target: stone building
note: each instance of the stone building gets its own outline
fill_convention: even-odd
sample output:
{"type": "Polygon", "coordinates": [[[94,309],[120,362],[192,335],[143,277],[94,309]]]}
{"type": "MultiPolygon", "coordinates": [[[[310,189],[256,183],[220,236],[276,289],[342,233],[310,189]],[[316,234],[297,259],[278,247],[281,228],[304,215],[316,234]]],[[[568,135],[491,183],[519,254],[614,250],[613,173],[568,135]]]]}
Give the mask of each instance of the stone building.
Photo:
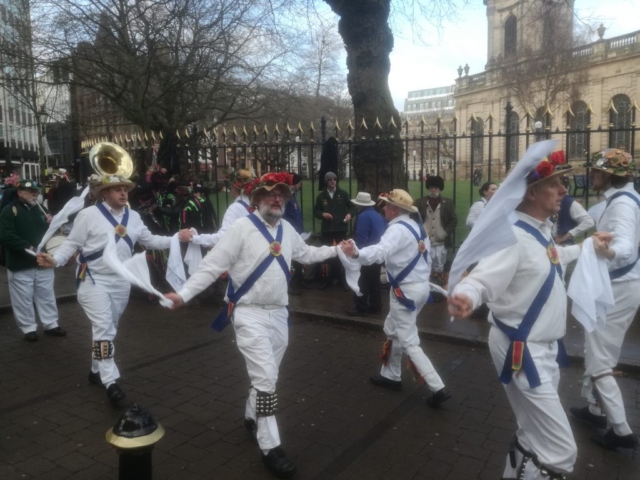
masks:
{"type": "Polygon", "coordinates": [[[459,68],[455,94],[455,112],[459,127],[457,134],[476,135],[460,145],[458,162],[486,166],[490,162],[503,174],[507,164],[516,161],[523,153],[527,143],[543,137],[560,138],[570,160],[584,160],[589,154],[610,146],[622,147],[639,157],[640,145],[634,140],[636,115],[640,98],[640,30],[613,38],[606,38],[604,25],[598,29],[598,40],[590,42],[576,38],[573,33],[573,1],[485,0],[488,21],[487,60],[485,71],[471,75],[459,68]],[[495,138],[490,150],[487,134],[500,132],[513,134],[495,138]]]}

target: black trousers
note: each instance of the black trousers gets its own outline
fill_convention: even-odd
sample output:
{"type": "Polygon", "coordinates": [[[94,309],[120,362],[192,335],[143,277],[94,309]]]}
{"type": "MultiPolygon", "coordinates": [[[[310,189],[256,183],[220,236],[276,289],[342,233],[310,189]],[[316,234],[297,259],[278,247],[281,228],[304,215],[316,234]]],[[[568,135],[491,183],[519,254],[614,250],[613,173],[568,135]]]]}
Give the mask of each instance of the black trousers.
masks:
{"type": "Polygon", "coordinates": [[[357,311],[365,313],[377,313],[381,311],[381,284],[380,280],[381,270],[381,264],[374,264],[366,266],[362,266],[360,271],[359,288],[363,296],[359,297],[354,294],[354,298],[357,311]]]}

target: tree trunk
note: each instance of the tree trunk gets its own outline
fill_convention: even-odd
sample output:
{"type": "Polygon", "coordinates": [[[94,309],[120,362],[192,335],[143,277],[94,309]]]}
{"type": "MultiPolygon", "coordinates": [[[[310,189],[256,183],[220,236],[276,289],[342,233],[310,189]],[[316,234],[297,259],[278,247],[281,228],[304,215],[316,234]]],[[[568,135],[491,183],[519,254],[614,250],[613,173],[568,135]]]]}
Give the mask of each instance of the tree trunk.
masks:
{"type": "Polygon", "coordinates": [[[397,127],[401,126],[399,114],[394,106],[388,83],[390,68],[389,56],[394,46],[393,34],[388,23],[391,0],[324,0],[340,18],[338,27],[347,52],[348,86],[354,108],[356,127],[353,152],[353,167],[358,183],[358,190],[366,191],[374,195],[396,188],[407,189],[407,179],[403,160],[404,156],[403,144],[399,139],[399,128],[388,127],[392,117],[397,127]],[[364,118],[368,131],[361,127],[364,118]],[[381,128],[374,127],[378,118],[381,128]],[[387,141],[392,135],[396,141],[387,141]],[[362,137],[366,137],[368,141],[362,141],[362,137]],[[377,136],[382,140],[374,140],[377,136]]]}

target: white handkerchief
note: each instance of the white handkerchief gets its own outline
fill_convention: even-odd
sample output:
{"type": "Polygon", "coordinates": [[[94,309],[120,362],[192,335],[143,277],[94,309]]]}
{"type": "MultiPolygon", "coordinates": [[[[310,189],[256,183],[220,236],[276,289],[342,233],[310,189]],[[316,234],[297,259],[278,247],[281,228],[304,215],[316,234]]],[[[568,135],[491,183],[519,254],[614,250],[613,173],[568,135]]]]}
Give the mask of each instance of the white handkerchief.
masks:
{"type": "Polygon", "coordinates": [[[180,242],[178,236],[178,232],[172,237],[167,265],[166,279],[169,284],[173,287],[175,291],[179,291],[186,282],[186,276],[184,266],[181,255],[180,242]]]}
{"type": "Polygon", "coordinates": [[[598,326],[604,326],[606,322],[606,312],[608,308],[614,305],[614,301],[609,274],[605,259],[596,256],[592,237],[583,242],[581,254],[571,278],[567,293],[573,301],[571,312],[584,327],[586,331],[591,332],[598,326]]]}
{"type": "Polygon", "coordinates": [[[36,250],[36,251],[40,252],[47,242],[64,224],[68,222],[68,218],[75,213],[79,212],[84,206],[84,200],[89,191],[89,187],[86,187],[79,197],[72,197],[65,205],[60,212],[53,217],[46,232],[36,250]]]}
{"type": "Polygon", "coordinates": [[[347,283],[357,296],[363,296],[359,289],[360,267],[360,263],[352,259],[347,257],[344,253],[341,248],[338,247],[337,250],[339,258],[345,269],[345,274],[347,283]]]}
{"type": "Polygon", "coordinates": [[[160,304],[167,308],[173,308],[173,302],[167,298],[153,287],[151,283],[149,271],[145,253],[134,254],[132,258],[122,262],[117,255],[115,240],[113,235],[107,235],[107,243],[104,249],[103,260],[115,273],[131,283],[159,297],[160,304]]]}

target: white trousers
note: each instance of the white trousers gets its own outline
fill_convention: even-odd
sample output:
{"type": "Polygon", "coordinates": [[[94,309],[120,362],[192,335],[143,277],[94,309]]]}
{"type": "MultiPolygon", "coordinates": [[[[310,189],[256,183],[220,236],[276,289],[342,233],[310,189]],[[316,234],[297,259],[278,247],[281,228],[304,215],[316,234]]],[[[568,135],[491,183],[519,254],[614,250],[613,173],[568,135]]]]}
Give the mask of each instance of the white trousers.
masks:
{"type": "MultiPolygon", "coordinates": [[[[115,275],[101,275],[93,274],[93,280],[88,274],[80,284],[77,295],[78,300],[92,324],[92,336],[93,342],[114,341],[116,334],[119,320],[128,303],[130,291],[130,284],[115,275]]],[[[112,357],[98,360],[92,355],[92,362],[91,371],[100,373],[102,382],[106,386],[116,381],[120,375],[114,359],[115,347],[112,346],[112,357]]]]}
{"type": "Polygon", "coordinates": [[[617,435],[630,435],[632,431],[627,421],[622,395],[615,379],[611,374],[619,359],[624,338],[640,306],[640,279],[626,282],[613,282],[612,287],[615,304],[607,313],[606,325],[602,327],[598,326],[593,332],[585,332],[585,373],[582,394],[590,402],[590,409],[593,413],[606,415],[608,422],[617,435]],[[595,392],[592,378],[596,378],[595,385],[595,392]]]}
{"type": "Polygon", "coordinates": [[[431,245],[430,254],[432,262],[432,272],[437,273],[443,272],[447,259],[447,250],[444,244],[438,245],[431,245]]]}
{"type": "Polygon", "coordinates": [[[45,331],[58,327],[58,313],[54,289],[54,274],[53,269],[33,269],[15,271],[7,270],[9,291],[13,312],[17,325],[24,334],[37,331],[37,325],[34,308],[34,302],[45,331]]]}
{"type": "Polygon", "coordinates": [[[384,324],[384,332],[391,343],[391,347],[387,363],[383,365],[380,372],[383,377],[396,381],[401,381],[401,361],[403,352],[408,356],[417,372],[425,381],[431,391],[435,392],[445,387],[429,359],[420,346],[420,340],[416,323],[417,316],[425,304],[429,296],[429,288],[427,282],[423,283],[405,284],[400,287],[407,298],[413,300],[416,306],[416,311],[410,311],[397,300],[392,289],[390,293],[390,310],[384,324]]]}
{"type": "Polygon", "coordinates": [[[256,399],[258,391],[271,394],[276,393],[276,387],[280,365],[288,344],[288,312],[286,308],[266,309],[244,305],[237,305],[233,314],[233,323],[236,334],[237,345],[245,360],[251,386],[246,404],[245,417],[256,421],[257,427],[257,438],[260,449],[265,453],[281,444],[275,416],[256,416],[256,399]]]}
{"type": "MultiPolygon", "coordinates": [[[[510,383],[503,386],[518,423],[519,428],[516,435],[520,444],[526,451],[536,455],[542,465],[558,473],[571,473],[577,457],[577,447],[565,412],[561,404],[557,391],[560,377],[559,368],[556,360],[558,351],[557,343],[527,342],[527,346],[531,354],[541,380],[541,385],[535,388],[530,388],[526,373],[514,374],[510,383]]],[[[501,375],[510,341],[497,327],[492,326],[489,336],[490,352],[498,374],[501,375]]],[[[538,468],[530,461],[525,472],[525,480],[537,480],[543,478],[538,468]]],[[[512,469],[508,455],[507,464],[503,478],[517,478],[516,472],[521,462],[517,462],[516,469],[512,469]]]]}

